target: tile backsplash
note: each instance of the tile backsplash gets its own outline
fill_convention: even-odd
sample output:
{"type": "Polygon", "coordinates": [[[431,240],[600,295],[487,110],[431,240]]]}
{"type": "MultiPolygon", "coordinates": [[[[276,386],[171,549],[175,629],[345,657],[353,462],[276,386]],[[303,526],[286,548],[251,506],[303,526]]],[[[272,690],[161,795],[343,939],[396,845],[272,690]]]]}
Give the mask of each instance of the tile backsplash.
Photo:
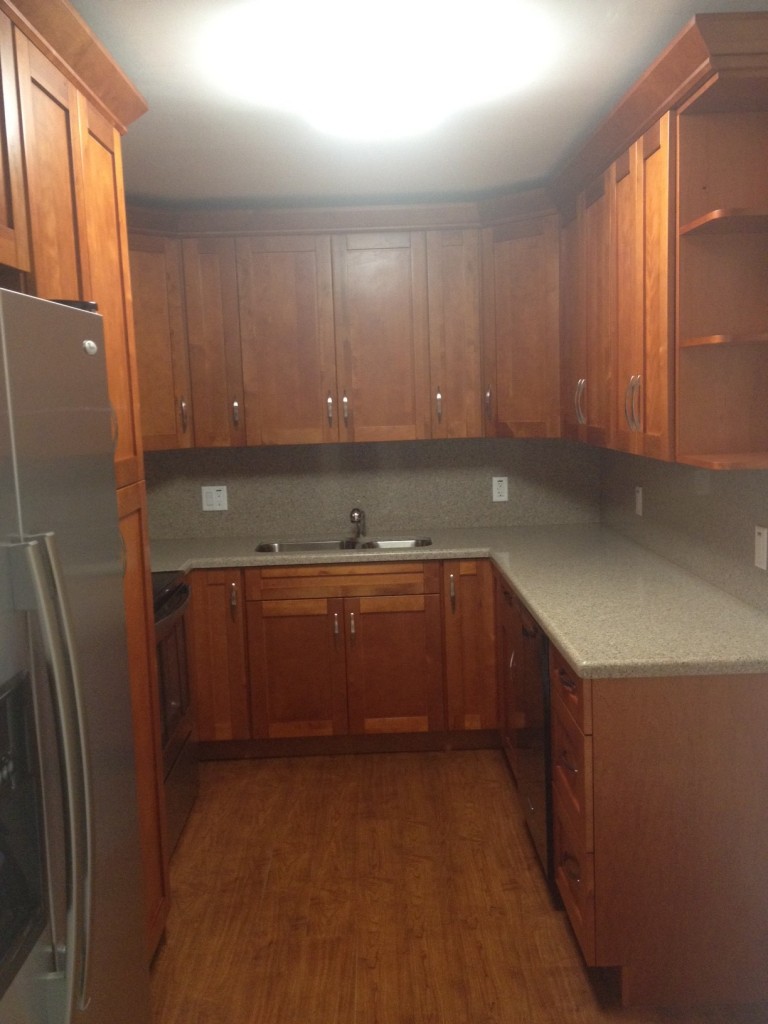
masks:
{"type": "Polygon", "coordinates": [[[599,451],[567,442],[540,440],[454,440],[336,445],[296,446],[149,453],[145,454],[151,538],[229,536],[276,539],[298,536],[346,536],[350,531],[349,512],[355,505],[365,509],[369,534],[385,532],[426,532],[437,527],[489,526],[593,522],[599,520],[599,451]],[[225,512],[202,512],[201,486],[227,485],[229,509],[225,512]],[[491,499],[491,477],[508,476],[509,501],[493,503],[491,499]]]}

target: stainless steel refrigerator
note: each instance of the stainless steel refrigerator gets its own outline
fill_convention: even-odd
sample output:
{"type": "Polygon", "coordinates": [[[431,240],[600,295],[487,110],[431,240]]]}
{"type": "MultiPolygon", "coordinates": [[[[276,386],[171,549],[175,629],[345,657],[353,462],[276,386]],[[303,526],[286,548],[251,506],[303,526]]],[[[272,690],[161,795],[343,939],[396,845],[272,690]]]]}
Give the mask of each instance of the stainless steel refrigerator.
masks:
{"type": "Polygon", "coordinates": [[[114,417],[108,400],[101,316],[94,313],[0,289],[0,1021],[4,1024],[149,1024],[148,972],[143,937],[143,910],[122,582],[124,555],[118,526],[113,467],[114,417]]]}

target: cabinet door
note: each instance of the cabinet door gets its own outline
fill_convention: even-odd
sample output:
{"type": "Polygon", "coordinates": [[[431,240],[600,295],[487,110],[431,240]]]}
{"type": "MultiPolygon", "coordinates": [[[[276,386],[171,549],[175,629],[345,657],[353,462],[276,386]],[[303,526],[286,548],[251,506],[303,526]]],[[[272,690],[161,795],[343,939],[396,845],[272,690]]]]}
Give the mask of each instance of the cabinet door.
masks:
{"type": "Polygon", "coordinates": [[[81,268],[87,256],[79,247],[82,237],[78,197],[82,192],[82,167],[80,157],[80,134],[77,91],[59,70],[18,30],[14,30],[18,67],[20,107],[28,194],[30,241],[33,255],[32,270],[34,294],[47,299],[84,299],[81,268]]]}
{"type": "Polygon", "coordinates": [[[342,408],[340,441],[408,440],[429,437],[430,422],[425,236],[423,232],[381,232],[334,236],[332,245],[338,386],[342,408]]]}
{"type": "Polygon", "coordinates": [[[347,700],[343,603],[341,599],[318,598],[272,601],[248,601],[248,632],[253,736],[258,737],[285,737],[337,735],[347,733],[347,700]]]}
{"type": "Polygon", "coordinates": [[[481,396],[480,280],[480,237],[477,229],[430,231],[427,235],[431,423],[432,438],[482,437],[481,396]]]}
{"type": "Polygon", "coordinates": [[[19,100],[14,47],[13,28],[9,18],[2,12],[0,19],[0,104],[2,110],[3,130],[0,134],[0,264],[26,271],[30,270],[30,256],[19,115],[19,100]]]}
{"type": "Polygon", "coordinates": [[[447,726],[450,730],[495,729],[499,724],[498,696],[494,642],[493,594],[490,562],[486,560],[446,562],[443,566],[443,606],[447,726]]]}
{"type": "Polygon", "coordinates": [[[196,709],[197,735],[200,741],[246,739],[250,737],[250,710],[248,677],[246,659],[245,609],[242,574],[240,570],[199,570],[190,574],[191,596],[189,619],[190,668],[193,703],[196,709]]]}
{"type": "Polygon", "coordinates": [[[195,413],[194,438],[196,447],[226,447],[246,444],[246,439],[234,238],[200,238],[183,240],[183,258],[192,400],[195,413]]]}
{"type": "Polygon", "coordinates": [[[485,229],[483,238],[484,336],[485,388],[488,394],[489,434],[500,437],[558,437],[560,432],[559,362],[558,230],[556,217],[545,217],[527,221],[520,221],[485,229]]]}
{"type": "Polygon", "coordinates": [[[442,679],[440,600],[438,594],[345,599],[344,606],[347,634],[348,699],[350,732],[354,734],[426,732],[444,729],[445,722],[442,679]]]}
{"type": "Polygon", "coordinates": [[[143,464],[140,431],[138,387],[130,294],[129,264],[124,205],[124,191],[119,134],[95,109],[80,98],[80,109],[84,227],[79,251],[88,253],[88,259],[83,261],[83,296],[97,302],[104,324],[109,394],[116,421],[115,456],[117,487],[143,478],[143,464]]]}
{"type": "Polygon", "coordinates": [[[324,236],[270,236],[237,239],[237,267],[239,291],[247,444],[302,444],[338,440],[340,411],[337,398],[330,237],[324,236]]]}
{"type": "Polygon", "coordinates": [[[150,235],[132,235],[129,240],[132,290],[143,443],[145,450],[165,450],[191,447],[193,439],[193,416],[185,322],[184,318],[181,244],[179,240],[150,235]]]}
{"type": "Polygon", "coordinates": [[[560,321],[561,343],[561,426],[563,437],[583,441],[587,439],[585,394],[587,373],[584,258],[582,235],[583,220],[575,214],[562,226],[560,240],[560,321]]]}
{"type": "Polygon", "coordinates": [[[605,445],[609,442],[610,401],[612,382],[611,350],[612,332],[612,266],[613,256],[611,202],[605,173],[588,189],[584,198],[583,215],[583,236],[585,271],[586,352],[587,370],[583,399],[587,420],[586,429],[588,442],[598,445],[605,445]]]}
{"type": "Polygon", "coordinates": [[[136,764],[136,783],[144,888],[147,951],[148,959],[153,955],[163,933],[170,903],[165,794],[163,784],[163,769],[159,696],[154,655],[154,631],[151,593],[149,583],[149,562],[144,487],[143,483],[120,489],[117,496],[124,551],[124,588],[127,640],[136,764]]]}
{"type": "Polygon", "coordinates": [[[658,458],[671,458],[673,443],[672,420],[672,306],[671,199],[670,118],[669,113],[615,162],[612,168],[615,218],[615,316],[612,430],[612,444],[622,450],[658,458]]]}

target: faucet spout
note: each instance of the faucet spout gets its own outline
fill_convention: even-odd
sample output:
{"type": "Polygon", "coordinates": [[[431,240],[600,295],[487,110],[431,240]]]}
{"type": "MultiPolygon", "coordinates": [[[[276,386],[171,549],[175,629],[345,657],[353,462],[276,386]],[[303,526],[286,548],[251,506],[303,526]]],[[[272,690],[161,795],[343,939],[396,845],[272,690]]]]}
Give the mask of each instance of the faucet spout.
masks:
{"type": "Polygon", "coordinates": [[[350,511],[350,520],[353,525],[355,533],[355,538],[358,539],[366,534],[366,526],[365,513],[362,509],[355,507],[350,511]]]}

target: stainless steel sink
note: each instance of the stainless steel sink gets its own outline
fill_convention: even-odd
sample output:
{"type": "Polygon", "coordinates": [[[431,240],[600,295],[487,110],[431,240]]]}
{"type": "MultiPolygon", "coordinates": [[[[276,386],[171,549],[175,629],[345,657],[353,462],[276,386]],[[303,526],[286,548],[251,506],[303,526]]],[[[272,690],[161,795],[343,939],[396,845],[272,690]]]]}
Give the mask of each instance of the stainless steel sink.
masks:
{"type": "Polygon", "coordinates": [[[394,550],[416,548],[430,546],[432,542],[430,538],[418,538],[416,539],[376,539],[362,542],[359,546],[365,549],[371,549],[394,550]]]}
{"type": "Polygon", "coordinates": [[[348,551],[377,549],[382,550],[402,550],[430,546],[432,542],[430,538],[388,539],[375,539],[364,541],[351,538],[337,540],[309,540],[260,542],[256,547],[256,551],[260,553],[300,553],[327,552],[339,550],[348,551]]]}
{"type": "Polygon", "coordinates": [[[262,542],[257,545],[256,551],[262,553],[286,553],[319,552],[337,550],[354,550],[357,546],[357,542],[353,539],[343,539],[341,540],[319,540],[262,542]]]}

